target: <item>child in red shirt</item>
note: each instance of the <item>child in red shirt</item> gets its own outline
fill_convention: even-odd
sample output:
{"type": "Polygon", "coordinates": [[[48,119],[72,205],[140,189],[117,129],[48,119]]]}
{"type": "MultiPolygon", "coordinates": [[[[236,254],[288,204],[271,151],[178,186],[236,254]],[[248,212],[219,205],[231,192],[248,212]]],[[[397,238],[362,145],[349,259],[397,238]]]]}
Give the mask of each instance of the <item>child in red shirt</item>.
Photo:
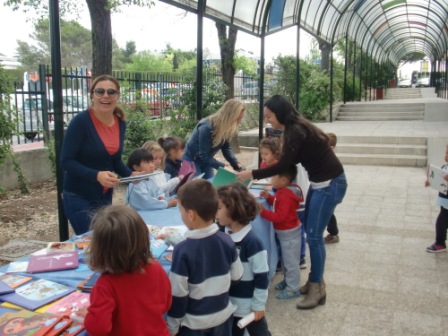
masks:
{"type": "Polygon", "coordinates": [[[260,169],[266,168],[271,166],[277,163],[280,155],[281,145],[280,139],[277,137],[270,137],[268,138],[264,138],[260,143],[259,147],[261,159],[262,161],[260,165],[260,169]]]}
{"type": "Polygon", "coordinates": [[[98,335],[169,336],[169,332],[163,316],[169,309],[171,305],[171,286],[167,274],[159,263],[153,259],[150,250],[148,229],[142,218],[132,209],[123,205],[112,205],[99,210],[93,219],[93,234],[89,254],[89,262],[92,269],[102,273],[92,290],[90,298],[90,306],[84,322],[85,328],[89,335],[94,336],[98,335]]]}
{"type": "Polygon", "coordinates": [[[274,287],[281,291],[275,296],[279,299],[290,299],[300,297],[300,273],[299,269],[301,244],[301,223],[298,217],[297,212],[303,199],[301,189],[297,186],[291,185],[297,174],[297,167],[293,163],[285,172],[273,176],[271,182],[273,188],[277,189],[275,196],[271,195],[268,191],[262,191],[259,195],[265,198],[269,204],[273,206],[273,211],[265,209],[262,204],[259,204],[261,211],[260,216],[272,222],[280,245],[282,269],[284,279],[274,287]]]}

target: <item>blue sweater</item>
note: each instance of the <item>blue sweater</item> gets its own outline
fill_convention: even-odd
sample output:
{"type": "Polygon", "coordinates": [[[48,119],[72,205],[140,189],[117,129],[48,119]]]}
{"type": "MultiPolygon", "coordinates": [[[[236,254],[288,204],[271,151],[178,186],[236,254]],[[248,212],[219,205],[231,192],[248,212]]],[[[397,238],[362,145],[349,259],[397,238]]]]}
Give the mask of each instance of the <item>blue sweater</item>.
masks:
{"type": "Polygon", "coordinates": [[[99,171],[112,171],[123,177],[129,176],[132,172],[129,168],[125,166],[121,159],[125,134],[126,126],[125,122],[119,118],[120,137],[119,146],[119,150],[113,155],[109,154],[96,130],[92,120],[88,111],[86,110],[75,116],[70,122],[65,135],[62,149],[60,165],[64,172],[64,191],[71,192],[91,201],[99,200],[103,194],[103,187],[97,180],[97,175],[99,171]]]}
{"type": "Polygon", "coordinates": [[[194,330],[216,327],[226,321],[233,314],[234,308],[229,299],[229,289],[232,281],[238,281],[244,272],[235,245],[230,237],[219,230],[215,223],[205,228],[189,231],[185,235],[186,239],[175,246],[173,253],[173,262],[169,276],[172,287],[172,304],[167,317],[168,327],[171,334],[177,334],[180,326],[182,325],[194,330]]]}
{"type": "Polygon", "coordinates": [[[187,142],[183,158],[184,159],[190,162],[194,161],[198,163],[202,166],[206,166],[208,165],[216,169],[220,167],[224,167],[224,163],[220,162],[213,157],[220,150],[225,158],[235,170],[239,169],[237,160],[231,149],[229,142],[225,141],[217,146],[213,147],[213,129],[209,118],[203,119],[197,124],[187,142]]]}
{"type": "Polygon", "coordinates": [[[235,243],[244,269],[242,280],[230,286],[230,299],[233,305],[238,307],[234,314],[236,317],[244,317],[252,311],[264,311],[268,296],[269,278],[269,270],[267,257],[267,253],[261,241],[251,229],[251,225],[249,224],[237,233],[230,234],[230,236],[235,243]]]}

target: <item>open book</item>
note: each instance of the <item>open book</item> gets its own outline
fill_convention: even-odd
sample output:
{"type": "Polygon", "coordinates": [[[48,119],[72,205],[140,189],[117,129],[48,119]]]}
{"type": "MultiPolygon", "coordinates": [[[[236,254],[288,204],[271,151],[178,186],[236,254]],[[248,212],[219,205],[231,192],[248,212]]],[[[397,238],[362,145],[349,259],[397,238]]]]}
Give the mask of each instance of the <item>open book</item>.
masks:
{"type": "Polygon", "coordinates": [[[428,181],[430,185],[430,187],[438,191],[443,194],[447,195],[448,189],[448,181],[446,181],[444,177],[448,174],[448,172],[434,165],[430,164],[428,164],[428,181]]]}
{"type": "MultiPolygon", "coordinates": [[[[231,184],[239,181],[237,175],[234,173],[230,171],[223,168],[219,168],[215,176],[214,177],[212,182],[213,186],[218,187],[231,184]]],[[[250,184],[251,180],[248,180],[243,183],[246,187],[250,184]]]]}
{"type": "Polygon", "coordinates": [[[138,181],[147,180],[149,179],[149,177],[163,173],[163,171],[159,171],[157,172],[132,176],[121,178],[119,179],[121,183],[126,183],[138,181]]]}

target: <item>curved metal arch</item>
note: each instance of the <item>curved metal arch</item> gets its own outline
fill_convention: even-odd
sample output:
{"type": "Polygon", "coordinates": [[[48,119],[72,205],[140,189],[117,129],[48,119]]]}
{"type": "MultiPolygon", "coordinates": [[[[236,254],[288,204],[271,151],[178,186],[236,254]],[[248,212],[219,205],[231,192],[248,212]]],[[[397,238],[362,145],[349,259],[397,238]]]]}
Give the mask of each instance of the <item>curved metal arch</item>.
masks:
{"type": "MultiPolygon", "coordinates": [[[[416,40],[420,40],[417,38],[415,38],[414,41],[410,41],[409,39],[406,39],[403,41],[401,43],[397,48],[396,50],[400,53],[398,54],[404,55],[408,53],[409,53],[409,46],[415,46],[417,45],[416,40]]],[[[422,40],[424,39],[419,39],[422,40]]]]}
{"type": "MultiPolygon", "coordinates": [[[[415,45],[417,41],[421,41],[422,42],[418,44],[423,53],[424,52],[429,56],[434,56],[433,54],[433,50],[429,47],[427,43],[423,43],[425,42],[425,38],[424,37],[414,36],[413,37],[403,36],[403,37],[398,39],[397,41],[398,45],[396,46],[395,50],[398,51],[405,49],[406,47],[410,45],[411,46],[415,45]]],[[[405,54],[409,53],[408,50],[403,51],[405,52],[399,54],[402,58],[405,54]]],[[[439,59],[437,58],[431,58],[434,59],[439,59]]]]}

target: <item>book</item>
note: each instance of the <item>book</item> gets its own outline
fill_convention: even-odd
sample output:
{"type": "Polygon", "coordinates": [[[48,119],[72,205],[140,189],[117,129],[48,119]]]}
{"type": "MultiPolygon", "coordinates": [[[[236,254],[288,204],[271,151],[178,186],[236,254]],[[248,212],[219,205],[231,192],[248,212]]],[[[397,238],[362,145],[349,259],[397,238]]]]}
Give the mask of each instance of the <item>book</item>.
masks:
{"type": "Polygon", "coordinates": [[[77,237],[74,241],[75,244],[78,249],[83,249],[90,244],[92,237],[92,233],[86,233],[82,235],[77,237]]]}
{"type": "Polygon", "coordinates": [[[164,258],[170,262],[172,263],[173,253],[169,253],[165,255],[164,258]]]}
{"type": "Polygon", "coordinates": [[[151,253],[155,259],[157,259],[168,249],[169,245],[162,239],[157,239],[154,238],[150,239],[150,247],[151,253]]]}
{"type": "Polygon", "coordinates": [[[56,324],[63,319],[61,316],[55,316],[37,313],[25,310],[19,310],[21,311],[11,312],[0,316],[0,335],[29,335],[40,336],[47,335],[56,324]]]}
{"type": "Polygon", "coordinates": [[[101,273],[97,272],[96,272],[91,275],[78,284],[77,287],[79,289],[90,292],[93,287],[98,279],[101,275],[101,273]]]}
{"type": "Polygon", "coordinates": [[[183,177],[174,189],[173,188],[172,194],[177,194],[179,188],[192,179],[194,175],[194,172],[188,172],[187,174],[183,176],[183,177]]]}
{"type": "Polygon", "coordinates": [[[31,255],[29,259],[27,270],[28,273],[33,273],[55,271],[77,268],[79,263],[78,258],[78,251],[68,251],[66,252],[56,252],[43,255],[31,255]]]}
{"type": "Polygon", "coordinates": [[[0,280],[0,295],[2,294],[6,294],[11,293],[15,291],[14,288],[13,288],[7,284],[3,281],[0,280]]]}
{"type": "Polygon", "coordinates": [[[46,249],[47,249],[48,252],[54,252],[71,251],[75,251],[75,243],[73,242],[49,242],[46,249]]]}
{"type": "Polygon", "coordinates": [[[434,165],[428,163],[427,176],[430,187],[438,191],[443,194],[447,195],[448,191],[448,181],[446,181],[444,177],[448,174],[448,172],[434,165]]]}
{"type": "MultiPolygon", "coordinates": [[[[231,184],[239,181],[236,174],[230,171],[223,168],[219,168],[215,176],[214,177],[212,182],[213,186],[218,187],[231,184]]],[[[251,180],[248,180],[243,183],[246,187],[250,185],[251,180]]]]}
{"type": "Polygon", "coordinates": [[[73,322],[74,321],[69,318],[65,317],[62,317],[52,328],[44,333],[43,336],[59,336],[64,330],[68,329],[73,322]]]}
{"type": "Polygon", "coordinates": [[[5,271],[8,273],[22,272],[26,272],[28,265],[28,261],[20,261],[16,262],[11,262],[8,266],[7,270],[5,271]]]}
{"type": "Polygon", "coordinates": [[[14,293],[0,295],[0,300],[3,301],[15,304],[26,309],[33,310],[45,305],[73,292],[75,288],[67,286],[44,279],[40,279],[26,284],[17,288],[14,293]]]}
{"type": "Polygon", "coordinates": [[[15,288],[33,279],[30,277],[21,275],[13,274],[3,274],[1,275],[0,276],[0,280],[7,284],[9,286],[13,288],[15,288]]]}
{"type": "Polygon", "coordinates": [[[118,180],[122,183],[136,182],[137,181],[147,180],[152,176],[157,175],[163,173],[163,171],[159,171],[161,172],[155,172],[153,173],[136,175],[122,178],[121,178],[118,180]]]}
{"type": "Polygon", "coordinates": [[[75,321],[73,321],[73,323],[58,336],[73,336],[77,335],[83,331],[84,329],[83,323],[75,321]]]}
{"type": "Polygon", "coordinates": [[[249,184],[248,187],[250,189],[259,189],[263,190],[267,188],[272,186],[270,177],[269,179],[252,180],[249,184]]]}
{"type": "Polygon", "coordinates": [[[46,310],[46,313],[65,316],[70,318],[71,320],[83,322],[85,317],[87,313],[87,309],[90,304],[90,293],[73,292],[68,295],[64,297],[56,302],[46,310]]]}

